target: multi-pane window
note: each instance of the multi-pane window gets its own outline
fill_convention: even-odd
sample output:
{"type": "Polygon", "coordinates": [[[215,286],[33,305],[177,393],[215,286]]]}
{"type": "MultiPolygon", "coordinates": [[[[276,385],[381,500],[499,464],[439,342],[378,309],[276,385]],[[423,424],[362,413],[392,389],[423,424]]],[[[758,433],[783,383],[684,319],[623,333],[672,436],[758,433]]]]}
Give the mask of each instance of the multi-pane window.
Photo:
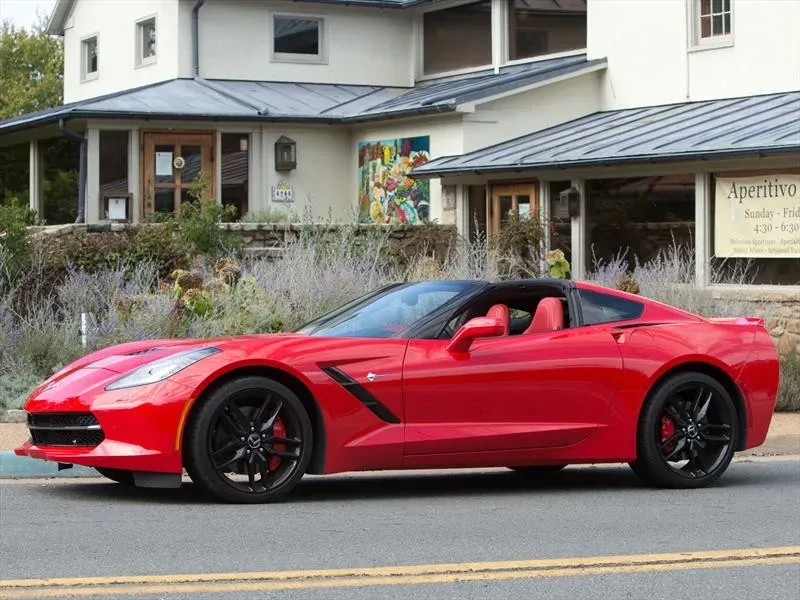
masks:
{"type": "Polygon", "coordinates": [[[273,20],[273,58],[280,60],[324,61],[324,19],[319,17],[305,17],[274,15],[273,20]]]}
{"type": "Polygon", "coordinates": [[[98,39],[96,35],[82,40],[81,45],[81,75],[83,80],[94,78],[98,75],[98,39]]]}
{"type": "Polygon", "coordinates": [[[146,65],[155,62],[157,48],[156,41],[156,19],[153,17],[137,22],[136,27],[137,65],[146,65]]]}
{"type": "Polygon", "coordinates": [[[732,31],[732,19],[731,0],[699,0],[697,9],[699,21],[698,35],[699,41],[716,38],[723,36],[729,36],[732,31]]]}
{"type": "Polygon", "coordinates": [[[423,73],[427,75],[469,68],[492,65],[492,3],[488,0],[483,0],[453,7],[426,12],[423,17],[423,73]]]}

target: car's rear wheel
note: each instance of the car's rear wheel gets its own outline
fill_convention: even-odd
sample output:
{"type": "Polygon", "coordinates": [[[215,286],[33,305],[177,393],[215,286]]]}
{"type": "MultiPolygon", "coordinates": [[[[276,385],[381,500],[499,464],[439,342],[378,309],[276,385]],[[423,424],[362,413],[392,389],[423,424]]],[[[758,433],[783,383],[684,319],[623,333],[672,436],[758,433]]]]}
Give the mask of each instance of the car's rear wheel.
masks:
{"type": "Polygon", "coordinates": [[[630,464],[634,472],[647,482],[658,487],[681,488],[696,488],[706,486],[716,481],[728,468],[735,452],[740,434],[736,408],[729,392],[715,379],[702,373],[687,372],[672,376],[659,385],[646,402],[640,418],[637,434],[637,459],[630,464]]]}
{"type": "Polygon", "coordinates": [[[95,467],[100,474],[109,479],[118,483],[128,486],[135,486],[133,473],[128,470],[95,467]]]}
{"type": "Polygon", "coordinates": [[[194,482],[220,500],[239,503],[259,503],[275,501],[289,492],[298,484],[310,462],[313,442],[313,433],[310,419],[301,401],[289,388],[266,377],[246,376],[227,382],[212,392],[193,413],[186,432],[185,455],[186,469],[194,482]]]}

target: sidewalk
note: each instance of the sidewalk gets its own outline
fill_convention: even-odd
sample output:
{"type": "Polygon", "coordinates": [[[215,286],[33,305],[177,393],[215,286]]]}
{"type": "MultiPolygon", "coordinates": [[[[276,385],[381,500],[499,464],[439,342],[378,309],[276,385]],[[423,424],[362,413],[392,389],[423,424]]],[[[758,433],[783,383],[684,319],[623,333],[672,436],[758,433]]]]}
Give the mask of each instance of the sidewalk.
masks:
{"type": "MultiPolygon", "coordinates": [[[[81,467],[77,467],[59,472],[56,464],[26,457],[18,457],[13,454],[13,449],[24,443],[29,437],[24,423],[10,423],[0,422],[0,477],[34,477],[53,476],[70,477],[93,476],[99,475],[95,470],[81,467]]],[[[800,455],[800,413],[775,413],[765,444],[757,448],[739,454],[736,456],[767,456],[800,455]]]]}

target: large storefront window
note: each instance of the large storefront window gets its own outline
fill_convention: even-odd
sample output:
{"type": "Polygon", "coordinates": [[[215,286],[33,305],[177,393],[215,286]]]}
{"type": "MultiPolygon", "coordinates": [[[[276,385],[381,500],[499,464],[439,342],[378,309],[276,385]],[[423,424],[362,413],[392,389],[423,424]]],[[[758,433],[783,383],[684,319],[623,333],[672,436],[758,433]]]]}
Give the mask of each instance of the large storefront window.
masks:
{"type": "Polygon", "coordinates": [[[567,190],[571,187],[571,181],[555,181],[545,185],[549,185],[550,205],[550,249],[554,250],[559,249],[563,251],[567,260],[571,263],[572,259],[571,249],[572,251],[571,219],[569,215],[569,208],[568,203],[560,198],[560,192],[567,190]]]}
{"type": "Polygon", "coordinates": [[[44,210],[42,215],[48,225],[74,223],[77,217],[78,207],[78,192],[80,153],[80,143],[64,136],[39,141],[39,149],[40,167],[42,171],[42,190],[44,210]]]}
{"type": "Polygon", "coordinates": [[[508,18],[509,60],[516,60],[586,48],[587,42],[587,13],[586,0],[508,0],[508,18]]]}
{"type": "Polygon", "coordinates": [[[423,18],[424,74],[431,74],[492,64],[491,1],[483,1],[432,12],[425,13],[423,18]]]}
{"type": "Polygon", "coordinates": [[[764,173],[718,173],[711,181],[710,213],[711,217],[710,239],[712,283],[719,280],[745,284],[778,285],[800,285],[800,169],[792,171],[783,171],[764,173]]]}
{"type": "Polygon", "coordinates": [[[250,138],[249,134],[221,134],[222,153],[221,176],[222,180],[221,193],[221,203],[226,206],[234,206],[236,210],[235,218],[240,219],[249,211],[249,144],[250,138]]]}
{"type": "Polygon", "coordinates": [[[588,248],[587,265],[589,270],[621,258],[632,268],[638,263],[650,261],[659,257],[663,252],[675,247],[681,248],[684,256],[693,256],[695,233],[695,174],[682,174],[618,179],[590,180],[586,182],[587,208],[586,220],[587,224],[588,248]]]}
{"type": "Polygon", "coordinates": [[[100,148],[100,161],[99,170],[100,182],[99,199],[101,204],[100,209],[100,219],[105,220],[132,220],[132,203],[129,196],[128,172],[129,162],[129,133],[126,129],[119,131],[101,131],[99,136],[100,148]]]}

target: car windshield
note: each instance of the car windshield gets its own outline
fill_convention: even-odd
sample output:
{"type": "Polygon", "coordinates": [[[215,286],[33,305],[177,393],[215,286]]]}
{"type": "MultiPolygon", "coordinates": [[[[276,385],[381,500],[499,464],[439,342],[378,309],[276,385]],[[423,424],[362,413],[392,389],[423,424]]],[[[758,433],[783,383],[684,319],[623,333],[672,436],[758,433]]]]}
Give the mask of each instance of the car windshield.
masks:
{"type": "Polygon", "coordinates": [[[314,336],[335,337],[354,337],[377,338],[400,336],[414,324],[434,313],[449,303],[454,303],[483,284],[476,282],[452,281],[430,281],[424,282],[392,285],[370,293],[342,307],[315,319],[298,329],[297,333],[314,336]]]}

